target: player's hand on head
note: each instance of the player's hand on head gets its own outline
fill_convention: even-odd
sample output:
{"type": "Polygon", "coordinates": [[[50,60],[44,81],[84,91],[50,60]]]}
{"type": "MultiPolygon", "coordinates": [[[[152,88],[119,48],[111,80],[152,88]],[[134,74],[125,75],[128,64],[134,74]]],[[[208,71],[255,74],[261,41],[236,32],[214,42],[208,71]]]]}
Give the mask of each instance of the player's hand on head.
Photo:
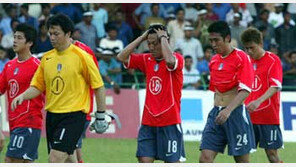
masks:
{"type": "Polygon", "coordinates": [[[22,103],[24,100],[23,94],[22,94],[18,96],[14,99],[13,100],[11,104],[11,110],[14,111],[16,109],[17,105],[23,104],[22,103]]]}
{"type": "Polygon", "coordinates": [[[141,35],[142,41],[147,40],[148,36],[149,29],[147,30],[141,35]]]}
{"type": "Polygon", "coordinates": [[[251,101],[247,106],[247,110],[250,112],[252,112],[258,108],[260,104],[259,102],[255,100],[256,101],[251,101]]]}
{"type": "Polygon", "coordinates": [[[105,132],[109,127],[109,123],[111,122],[111,117],[106,114],[106,112],[96,112],[95,115],[96,120],[92,123],[90,128],[91,130],[95,130],[95,132],[101,134],[105,132]]]}
{"type": "Polygon", "coordinates": [[[167,32],[164,30],[158,29],[154,29],[154,30],[157,34],[158,38],[162,38],[160,37],[165,36],[167,39],[168,35],[167,32]]]}
{"type": "Polygon", "coordinates": [[[224,124],[227,120],[229,117],[231,112],[226,109],[222,109],[224,110],[221,110],[215,120],[215,124],[216,123],[220,125],[224,124]]]}

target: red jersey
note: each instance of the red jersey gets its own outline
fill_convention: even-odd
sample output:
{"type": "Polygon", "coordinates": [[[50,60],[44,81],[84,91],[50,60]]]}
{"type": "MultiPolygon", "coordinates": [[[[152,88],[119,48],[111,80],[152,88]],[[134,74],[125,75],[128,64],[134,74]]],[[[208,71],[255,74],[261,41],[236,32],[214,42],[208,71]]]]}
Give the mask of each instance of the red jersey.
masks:
{"type": "MultiPolygon", "coordinates": [[[[76,40],[74,44],[75,45],[77,46],[91,55],[97,67],[98,67],[98,63],[94,53],[90,47],[85,44],[81,42],[76,40]]],[[[91,105],[90,103],[90,109],[86,117],[86,118],[89,122],[91,119],[90,114],[91,114],[93,110],[94,96],[94,90],[90,88],[90,93],[91,97],[90,101],[91,105]]]]}
{"type": "Polygon", "coordinates": [[[156,126],[166,126],[181,123],[180,112],[180,108],[181,92],[183,85],[183,75],[182,71],[184,64],[183,56],[177,53],[172,54],[176,57],[176,63],[174,68],[172,69],[169,68],[164,60],[158,62],[153,58],[152,54],[148,53],[149,54],[131,54],[129,60],[128,64],[124,64],[127,68],[131,68],[138,69],[143,72],[146,76],[146,94],[145,105],[143,113],[142,122],[143,125],[156,126]]]}
{"type": "Polygon", "coordinates": [[[250,92],[251,92],[251,87],[254,79],[254,73],[249,56],[244,52],[243,51],[238,49],[234,49],[228,56],[224,57],[221,56],[223,55],[218,54],[214,55],[209,64],[210,76],[210,84],[209,89],[214,92],[218,91],[222,93],[226,92],[234,88],[234,87],[238,87],[238,91],[242,89],[244,89],[250,92]]]}
{"type": "Polygon", "coordinates": [[[7,91],[8,107],[8,118],[9,122],[10,130],[11,131],[16,128],[21,127],[28,127],[32,128],[41,129],[42,127],[42,114],[41,112],[43,108],[44,104],[44,96],[43,94],[33,99],[29,100],[25,100],[22,104],[17,106],[17,108],[13,111],[11,111],[11,104],[13,99],[28,89],[30,85],[31,80],[40,63],[40,61],[36,58],[32,57],[27,60],[23,62],[19,62],[17,58],[10,61],[6,64],[3,70],[0,80],[0,93],[3,94],[7,91]]]}
{"type": "MultiPolygon", "coordinates": [[[[282,88],[282,68],[281,61],[278,56],[270,52],[265,52],[264,56],[257,60],[251,59],[255,73],[255,78],[254,82],[252,86],[252,93],[246,98],[245,104],[248,105],[252,101],[256,100],[260,97],[271,87],[275,87],[282,88]]],[[[250,113],[251,119],[253,124],[272,124],[279,125],[279,118],[280,96],[280,92],[278,91],[271,97],[263,102],[254,112],[250,113]]]]}

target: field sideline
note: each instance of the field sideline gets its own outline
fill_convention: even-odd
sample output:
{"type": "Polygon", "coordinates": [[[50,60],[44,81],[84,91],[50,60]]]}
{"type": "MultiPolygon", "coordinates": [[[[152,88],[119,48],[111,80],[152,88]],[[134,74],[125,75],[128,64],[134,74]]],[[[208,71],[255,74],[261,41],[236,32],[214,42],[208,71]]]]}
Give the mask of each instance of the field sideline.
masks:
{"type": "MultiPolygon", "coordinates": [[[[136,146],[136,139],[113,139],[89,138],[84,140],[83,147],[83,153],[84,161],[90,163],[136,163],[137,159],[135,158],[136,146]]],[[[187,161],[186,162],[190,163],[194,163],[198,162],[199,152],[198,148],[199,146],[199,142],[185,142],[185,149],[187,161]]],[[[296,152],[296,143],[291,143],[285,142],[285,149],[281,149],[279,153],[282,160],[287,163],[296,162],[295,156],[296,152]]],[[[34,161],[40,163],[48,162],[47,147],[45,138],[42,138],[40,143],[39,150],[39,159],[34,161]]],[[[251,154],[251,162],[256,163],[264,163],[268,162],[265,154],[264,150],[260,149],[255,153],[251,154]]],[[[234,162],[233,158],[228,156],[224,154],[218,154],[215,162],[224,163],[230,163],[234,162]]],[[[7,147],[8,142],[8,138],[6,138],[5,148],[4,149],[0,156],[1,159],[0,162],[3,162],[4,157],[7,147]]]]}

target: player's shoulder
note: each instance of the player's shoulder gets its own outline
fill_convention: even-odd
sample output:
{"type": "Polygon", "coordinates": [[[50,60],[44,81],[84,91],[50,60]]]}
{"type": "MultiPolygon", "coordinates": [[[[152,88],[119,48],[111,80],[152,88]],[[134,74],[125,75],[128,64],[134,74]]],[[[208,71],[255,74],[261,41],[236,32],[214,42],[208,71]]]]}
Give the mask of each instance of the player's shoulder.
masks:
{"type": "MultiPolygon", "coordinates": [[[[15,59],[10,60],[4,65],[4,69],[2,70],[9,68],[13,66],[17,63],[17,58],[13,58],[15,59]]],[[[0,73],[1,73],[1,72],[0,71],[0,73]]]]}
{"type": "Polygon", "coordinates": [[[232,53],[233,54],[240,60],[238,61],[244,62],[242,61],[248,60],[248,62],[251,62],[250,56],[245,52],[242,50],[237,48],[236,47],[232,53]]]}
{"type": "Polygon", "coordinates": [[[55,54],[55,49],[52,49],[48,51],[43,54],[42,58],[45,57],[50,56],[54,54],[55,54]]]}
{"type": "Polygon", "coordinates": [[[180,59],[184,59],[182,54],[178,53],[179,52],[174,52],[173,54],[176,58],[180,59]]]}
{"type": "Polygon", "coordinates": [[[34,57],[32,57],[31,60],[32,64],[35,65],[39,66],[40,62],[40,60],[38,58],[34,57]]]}
{"type": "Polygon", "coordinates": [[[281,62],[280,58],[279,57],[279,56],[274,53],[267,51],[266,50],[266,54],[268,58],[276,62],[281,62]]]}

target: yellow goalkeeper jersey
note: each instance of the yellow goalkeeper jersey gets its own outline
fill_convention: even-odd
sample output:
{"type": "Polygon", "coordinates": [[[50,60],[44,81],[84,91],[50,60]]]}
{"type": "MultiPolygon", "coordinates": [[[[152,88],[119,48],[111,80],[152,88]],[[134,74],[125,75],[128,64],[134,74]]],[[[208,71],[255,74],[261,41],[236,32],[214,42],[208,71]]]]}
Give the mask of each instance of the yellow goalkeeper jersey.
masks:
{"type": "Polygon", "coordinates": [[[81,110],[86,113],[90,110],[90,88],[95,89],[103,86],[104,85],[100,74],[98,69],[93,60],[91,56],[86,52],[76,46],[72,44],[65,50],[59,53],[55,48],[45,53],[37,70],[33,77],[30,85],[35,87],[39,90],[46,93],[46,102],[45,109],[50,112],[55,113],[67,113],[81,110]]]}

